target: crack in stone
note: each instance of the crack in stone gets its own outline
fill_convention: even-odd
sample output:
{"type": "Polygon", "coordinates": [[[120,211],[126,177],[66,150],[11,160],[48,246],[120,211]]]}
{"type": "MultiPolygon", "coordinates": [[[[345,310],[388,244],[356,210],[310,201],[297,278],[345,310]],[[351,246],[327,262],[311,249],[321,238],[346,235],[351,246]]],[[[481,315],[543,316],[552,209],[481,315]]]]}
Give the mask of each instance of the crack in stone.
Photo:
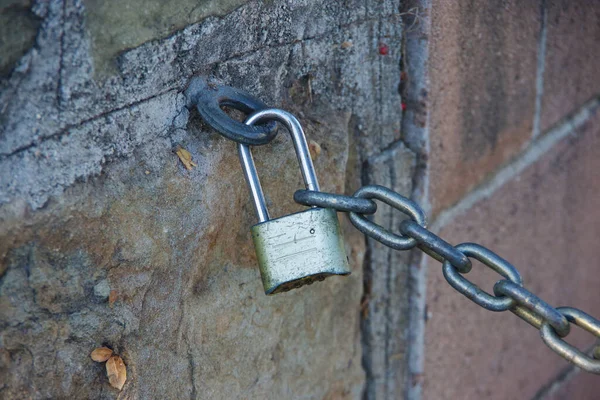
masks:
{"type": "MultiPolygon", "coordinates": [[[[116,107],[69,125],[57,131],[42,137],[37,141],[33,141],[26,145],[21,146],[9,153],[0,154],[0,161],[42,144],[46,141],[60,136],[66,133],[71,129],[82,127],[87,124],[112,113],[130,108],[148,101],[174,90],[181,91],[181,87],[188,81],[183,82],[184,77],[179,77],[180,87],[172,86],[157,94],[116,107]]],[[[228,62],[236,61],[240,61],[247,57],[255,54],[266,49],[276,49],[293,45],[299,43],[323,39],[332,34],[335,30],[332,29],[319,35],[309,36],[282,43],[277,43],[261,46],[244,52],[236,53],[225,59],[215,62],[203,65],[204,69],[212,66],[228,62]]],[[[379,20],[379,18],[368,18],[353,21],[347,24],[341,24],[342,28],[350,28],[354,26],[379,20]]],[[[397,13],[383,15],[382,18],[389,18],[397,16],[397,13]]],[[[198,74],[198,70],[193,70],[192,75],[198,74]]],[[[181,31],[177,31],[173,36],[179,35],[181,31]]],[[[139,49],[144,44],[132,50],[139,49]]],[[[153,40],[152,42],[157,42],[160,40],[153,40]]],[[[61,80],[59,77],[59,85],[61,80]]]]}
{"type": "MultiPolygon", "coordinates": [[[[175,89],[169,89],[146,98],[130,103],[124,106],[109,110],[73,124],[71,124],[52,134],[47,136],[40,140],[18,148],[6,155],[0,155],[0,161],[3,161],[21,153],[36,147],[50,140],[56,139],[60,139],[63,135],[68,134],[70,130],[84,127],[88,124],[97,121],[97,120],[115,113],[137,106],[144,104],[154,99],[177,90],[175,89]]],[[[174,119],[181,114],[179,113],[174,119]]]]}
{"type": "Polygon", "coordinates": [[[195,377],[195,364],[192,351],[192,348],[187,335],[184,335],[184,339],[187,346],[187,352],[188,362],[190,373],[190,378],[192,386],[192,390],[189,397],[193,400],[197,399],[197,387],[195,377]]]}
{"type": "Polygon", "coordinates": [[[64,60],[64,44],[66,32],[66,25],[65,27],[66,19],[66,0],[62,0],[61,15],[61,33],[59,39],[59,43],[58,47],[59,51],[59,61],[57,75],[56,98],[57,103],[58,117],[60,121],[61,115],[61,111],[63,107],[63,101],[62,90],[63,82],[64,60]]]}

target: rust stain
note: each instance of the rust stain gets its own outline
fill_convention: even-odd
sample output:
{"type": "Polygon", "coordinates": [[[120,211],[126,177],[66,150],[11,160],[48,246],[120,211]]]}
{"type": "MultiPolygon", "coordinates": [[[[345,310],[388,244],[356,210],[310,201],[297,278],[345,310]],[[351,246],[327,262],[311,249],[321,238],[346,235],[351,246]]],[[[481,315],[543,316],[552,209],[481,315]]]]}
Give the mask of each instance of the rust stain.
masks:
{"type": "Polygon", "coordinates": [[[111,290],[109,294],[108,303],[110,308],[113,308],[114,304],[116,301],[118,297],[117,291],[113,289],[114,290],[111,290]]]}

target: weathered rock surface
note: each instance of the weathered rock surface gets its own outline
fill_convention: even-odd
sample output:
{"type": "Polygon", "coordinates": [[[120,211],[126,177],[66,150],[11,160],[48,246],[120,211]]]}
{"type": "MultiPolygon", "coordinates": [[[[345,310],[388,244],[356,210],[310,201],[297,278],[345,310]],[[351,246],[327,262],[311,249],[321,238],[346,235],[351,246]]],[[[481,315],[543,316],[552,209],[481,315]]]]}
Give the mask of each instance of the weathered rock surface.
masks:
{"type": "MultiPolygon", "coordinates": [[[[226,15],[195,21],[175,15],[176,23],[161,22],[127,45],[104,44],[99,23],[120,10],[105,11],[94,2],[66,0],[34,3],[30,12],[40,21],[34,43],[0,83],[0,398],[115,398],[120,394],[108,384],[103,365],[91,361],[89,353],[103,344],[115,350],[127,364],[127,381],[120,398],[360,398],[365,387],[360,326],[364,238],[354,230],[345,228],[353,274],[273,297],[264,296],[248,231],[255,220],[233,144],[205,127],[195,110],[187,110],[182,92],[190,78],[199,73],[252,92],[269,103],[298,114],[308,136],[323,149],[315,163],[323,190],[350,193],[361,183],[362,167],[379,163],[377,155],[400,139],[399,61],[401,40],[397,6],[392,2],[324,1],[249,3],[233,10],[206,7],[197,19],[213,12],[226,15]],[[178,144],[188,150],[198,166],[189,172],[182,167],[172,149],[178,144]],[[377,52],[382,41],[390,48],[388,55],[377,52]]],[[[254,153],[273,216],[301,209],[290,200],[301,181],[289,136],[284,133],[254,153]]],[[[388,176],[401,187],[410,188],[410,170],[388,176]]]]}

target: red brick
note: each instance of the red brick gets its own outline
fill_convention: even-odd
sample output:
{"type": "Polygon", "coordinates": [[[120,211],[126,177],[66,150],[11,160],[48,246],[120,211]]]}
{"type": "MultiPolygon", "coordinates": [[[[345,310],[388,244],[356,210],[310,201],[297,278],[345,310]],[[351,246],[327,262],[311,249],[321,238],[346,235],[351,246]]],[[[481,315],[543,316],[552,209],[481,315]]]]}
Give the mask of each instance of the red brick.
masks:
{"type": "Polygon", "coordinates": [[[600,95],[600,79],[598,79],[598,64],[600,60],[600,9],[597,2],[556,0],[548,2],[547,31],[547,38],[541,124],[542,130],[547,129],[566,115],[572,112],[592,97],[600,95]]]}
{"type": "Polygon", "coordinates": [[[434,0],[432,4],[432,32],[430,54],[430,85],[431,191],[432,205],[434,213],[456,202],[471,188],[483,180],[485,176],[516,154],[531,138],[535,101],[535,89],[538,41],[541,24],[541,10],[537,2],[522,2],[515,0],[500,2],[475,1],[461,2],[434,0]]]}
{"type": "MultiPolygon", "coordinates": [[[[554,306],[573,306],[600,317],[600,270],[598,266],[598,239],[600,235],[600,160],[596,155],[600,144],[600,113],[579,129],[578,135],[565,138],[520,174],[506,183],[489,197],[481,200],[442,229],[440,235],[455,244],[471,240],[488,247],[512,263],[522,273],[524,286],[554,306]]],[[[536,330],[510,313],[495,313],[484,310],[453,290],[444,279],[439,264],[431,260],[428,273],[427,302],[431,317],[426,326],[424,399],[497,399],[530,398],[568,364],[544,345],[536,330]]],[[[500,277],[479,263],[474,263],[473,271],[466,276],[488,292],[500,277]]],[[[584,349],[594,341],[592,336],[575,327],[568,341],[584,349]]]]}

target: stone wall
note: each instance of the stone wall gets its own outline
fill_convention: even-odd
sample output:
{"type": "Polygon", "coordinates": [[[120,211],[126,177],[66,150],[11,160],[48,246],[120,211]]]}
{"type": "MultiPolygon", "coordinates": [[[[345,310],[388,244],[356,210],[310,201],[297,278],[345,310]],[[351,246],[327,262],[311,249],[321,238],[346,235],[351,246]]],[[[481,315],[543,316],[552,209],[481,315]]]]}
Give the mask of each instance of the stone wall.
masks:
{"type": "MultiPolygon", "coordinates": [[[[264,295],[248,230],[255,220],[233,143],[207,128],[194,110],[187,110],[182,92],[193,75],[204,75],[247,90],[268,103],[295,113],[322,150],[315,163],[323,190],[348,193],[373,180],[411,192],[416,156],[401,139],[400,61],[402,40],[400,7],[392,1],[212,2],[136,2],[59,0],[4,2],[1,9],[0,173],[0,398],[360,398],[365,392],[394,394],[401,389],[402,364],[389,375],[389,347],[400,353],[404,342],[376,330],[405,325],[406,302],[402,296],[390,296],[385,248],[368,250],[364,238],[343,219],[346,245],[354,274],[272,297],[264,295]],[[122,356],[129,374],[122,393],[110,387],[103,366],[90,360],[90,351],[104,344],[122,356]],[[179,146],[189,150],[197,167],[186,171],[173,150],[179,146]],[[368,269],[373,291],[364,296],[363,268],[368,269]],[[367,266],[372,258],[385,265],[372,270],[367,266]],[[391,313],[382,303],[403,305],[391,313]],[[16,30],[24,32],[18,39],[8,34],[16,30]]],[[[302,209],[292,201],[293,191],[302,186],[290,139],[283,132],[273,143],[254,152],[273,216],[302,209]]],[[[400,291],[407,264],[393,271],[400,291]]]]}

